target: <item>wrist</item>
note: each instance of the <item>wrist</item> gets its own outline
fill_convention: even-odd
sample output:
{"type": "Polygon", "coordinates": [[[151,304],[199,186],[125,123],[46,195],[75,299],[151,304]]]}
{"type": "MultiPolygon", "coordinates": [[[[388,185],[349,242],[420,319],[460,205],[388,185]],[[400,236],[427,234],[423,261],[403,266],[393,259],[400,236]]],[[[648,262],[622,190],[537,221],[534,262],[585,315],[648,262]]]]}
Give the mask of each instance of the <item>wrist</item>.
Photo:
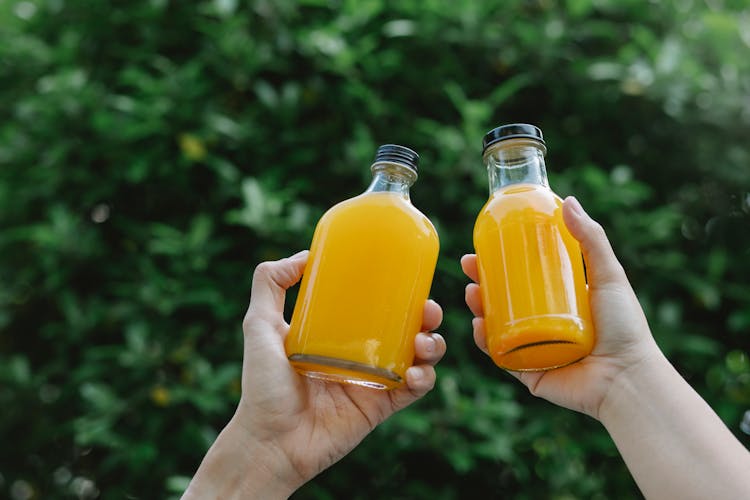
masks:
{"type": "Polygon", "coordinates": [[[209,450],[182,499],[202,498],[231,498],[242,499],[253,498],[284,499],[289,497],[304,481],[300,478],[283,452],[277,448],[256,438],[234,418],[233,418],[220,434],[209,450]]]}
{"type": "Polygon", "coordinates": [[[636,405],[643,404],[639,401],[654,390],[654,384],[658,384],[661,378],[660,373],[672,366],[655,343],[652,349],[639,360],[621,371],[613,378],[599,407],[598,419],[607,429],[619,420],[625,418],[636,405]]]}

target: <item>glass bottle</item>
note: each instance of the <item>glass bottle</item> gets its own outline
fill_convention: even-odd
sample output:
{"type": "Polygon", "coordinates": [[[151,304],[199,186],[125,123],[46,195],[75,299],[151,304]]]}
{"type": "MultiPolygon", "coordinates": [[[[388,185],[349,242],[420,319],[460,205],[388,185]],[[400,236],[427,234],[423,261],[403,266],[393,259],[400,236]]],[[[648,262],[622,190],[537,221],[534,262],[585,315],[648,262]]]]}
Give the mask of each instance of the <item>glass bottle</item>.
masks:
{"type": "Polygon", "coordinates": [[[590,353],[593,347],[594,337],[583,263],[579,244],[568,231],[562,217],[562,200],[549,188],[544,159],[546,148],[541,130],[534,126],[525,124],[510,124],[493,129],[483,138],[483,158],[489,174],[490,197],[477,218],[474,230],[474,244],[477,255],[488,349],[494,362],[502,368],[518,371],[535,371],[556,368],[578,361],[590,353]]]}
{"type": "Polygon", "coordinates": [[[414,357],[414,339],[421,327],[424,304],[428,297],[438,255],[439,241],[434,225],[410,202],[409,188],[417,179],[418,154],[408,148],[392,144],[379,146],[372,169],[372,182],[364,193],[335,205],[325,213],[317,224],[285,345],[288,358],[297,371],[310,377],[389,390],[403,383],[406,369],[412,365],[414,357]]]}

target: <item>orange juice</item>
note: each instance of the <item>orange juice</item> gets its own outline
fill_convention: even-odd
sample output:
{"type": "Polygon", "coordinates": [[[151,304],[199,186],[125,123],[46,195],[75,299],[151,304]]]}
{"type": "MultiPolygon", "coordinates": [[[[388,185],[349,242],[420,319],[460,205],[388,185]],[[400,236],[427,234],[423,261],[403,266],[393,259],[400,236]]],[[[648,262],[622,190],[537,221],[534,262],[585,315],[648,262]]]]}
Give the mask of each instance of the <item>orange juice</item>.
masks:
{"type": "Polygon", "coordinates": [[[486,330],[489,350],[496,364],[510,370],[530,370],[562,366],[583,358],[592,349],[593,337],[583,265],[578,242],[570,235],[562,219],[561,199],[549,190],[531,185],[513,185],[494,194],[482,210],[475,225],[474,242],[477,253],[486,330]]]}
{"type": "Polygon", "coordinates": [[[518,137],[518,131],[536,134],[533,130],[520,128],[512,137],[495,142],[485,153],[491,180],[494,184],[492,194],[478,216],[474,230],[474,245],[476,250],[488,348],[492,358],[498,366],[512,370],[543,370],[563,366],[579,360],[591,352],[594,340],[583,262],[579,245],[568,231],[562,218],[562,200],[547,187],[543,158],[543,145],[527,136],[518,137]]]}
{"type": "Polygon", "coordinates": [[[412,365],[414,357],[414,339],[421,327],[424,303],[428,297],[439,248],[437,233],[429,220],[410,203],[408,196],[408,183],[398,177],[406,172],[396,162],[374,164],[375,179],[367,192],[334,206],[320,220],[315,231],[286,342],[286,353],[297,371],[310,377],[386,389],[402,385],[407,367],[412,365]]]}

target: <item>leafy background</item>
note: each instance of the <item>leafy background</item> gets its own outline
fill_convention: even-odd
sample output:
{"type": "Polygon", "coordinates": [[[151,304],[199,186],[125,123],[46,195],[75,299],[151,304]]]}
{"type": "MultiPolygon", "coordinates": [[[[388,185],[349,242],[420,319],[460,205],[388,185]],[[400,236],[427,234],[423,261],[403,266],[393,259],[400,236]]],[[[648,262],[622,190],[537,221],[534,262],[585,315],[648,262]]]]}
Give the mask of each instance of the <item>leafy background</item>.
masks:
{"type": "Polygon", "coordinates": [[[590,419],[535,399],[473,347],[458,258],[471,249],[471,226],[488,193],[479,147],[483,132],[499,124],[519,121],[537,124],[546,132],[550,183],[560,195],[575,194],[606,228],[645,309],[660,347],[746,446],[750,441],[739,425],[750,404],[750,225],[750,11],[745,0],[249,0],[179,1],[162,0],[11,0],[0,3],[0,450],[0,498],[162,498],[179,495],[239,398],[241,324],[254,265],[307,247],[317,218],[330,206],[363,190],[376,146],[390,141],[410,145],[422,154],[420,179],[413,189],[413,201],[435,224],[441,236],[441,253],[432,294],[444,307],[449,352],[438,370],[438,386],[426,399],[381,426],[357,450],[294,494],[297,499],[364,498],[637,498],[641,496],[602,426],[590,419]]]}

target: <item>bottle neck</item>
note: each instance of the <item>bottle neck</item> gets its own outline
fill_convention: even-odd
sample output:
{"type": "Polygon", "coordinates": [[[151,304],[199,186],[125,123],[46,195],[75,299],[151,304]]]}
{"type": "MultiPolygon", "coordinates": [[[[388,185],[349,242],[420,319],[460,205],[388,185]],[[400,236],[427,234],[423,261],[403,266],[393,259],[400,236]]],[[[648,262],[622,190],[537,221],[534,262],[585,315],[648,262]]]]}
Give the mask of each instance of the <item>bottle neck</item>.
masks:
{"type": "Polygon", "coordinates": [[[371,168],[373,175],[372,181],[365,192],[390,192],[399,195],[406,200],[410,200],[409,191],[410,186],[417,180],[417,173],[405,166],[397,163],[385,162],[374,163],[371,168]]]}
{"type": "Polygon", "coordinates": [[[513,184],[528,184],[537,185],[549,188],[544,158],[545,149],[543,145],[534,141],[520,140],[512,140],[500,144],[496,147],[488,150],[483,157],[488,170],[490,194],[506,186],[513,184]]]}

